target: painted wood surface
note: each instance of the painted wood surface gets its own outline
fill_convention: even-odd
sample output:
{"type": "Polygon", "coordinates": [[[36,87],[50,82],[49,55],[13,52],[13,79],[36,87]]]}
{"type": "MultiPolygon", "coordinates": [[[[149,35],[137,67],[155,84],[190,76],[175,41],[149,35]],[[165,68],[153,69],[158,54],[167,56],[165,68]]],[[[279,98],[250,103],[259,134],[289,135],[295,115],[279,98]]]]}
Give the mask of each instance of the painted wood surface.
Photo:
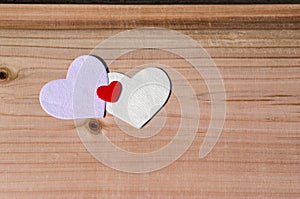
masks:
{"type": "MultiPolygon", "coordinates": [[[[72,5],[0,5],[0,103],[0,198],[300,198],[300,192],[300,70],[300,5],[295,5],[197,6],[193,5],[170,6],[72,5]],[[213,150],[205,159],[198,160],[199,148],[206,134],[210,118],[210,100],[208,91],[203,79],[198,77],[185,60],[173,54],[149,49],[132,52],[121,57],[110,65],[111,71],[126,72],[137,65],[150,63],[159,59],[162,64],[170,65],[181,72],[190,82],[197,93],[201,113],[199,130],[193,144],[181,158],[167,168],[147,174],[129,174],[116,171],[96,161],[85,149],[76,132],[74,122],[55,119],[45,113],[39,105],[39,91],[46,82],[65,77],[69,65],[76,57],[88,53],[103,40],[123,30],[146,26],[161,27],[178,30],[200,42],[214,60],[224,80],[227,98],[227,111],[225,125],[220,138],[213,150]]],[[[172,130],[178,122],[178,103],[172,95],[165,109],[169,115],[163,131],[158,135],[146,140],[136,139],[121,132],[111,115],[100,121],[103,130],[112,142],[126,150],[137,152],[146,152],[156,150],[172,140],[172,130]]],[[[162,117],[164,113],[159,113],[157,119],[162,117]]]]}

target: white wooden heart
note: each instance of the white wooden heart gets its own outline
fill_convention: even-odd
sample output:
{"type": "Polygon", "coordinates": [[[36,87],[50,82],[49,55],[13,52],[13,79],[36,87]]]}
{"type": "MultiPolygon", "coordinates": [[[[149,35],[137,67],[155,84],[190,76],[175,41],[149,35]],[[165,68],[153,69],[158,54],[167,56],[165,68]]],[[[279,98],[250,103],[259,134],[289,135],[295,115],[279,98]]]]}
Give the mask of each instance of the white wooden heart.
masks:
{"type": "Polygon", "coordinates": [[[152,68],[146,68],[140,71],[134,76],[131,78],[123,74],[114,72],[108,74],[109,79],[109,83],[113,81],[119,81],[122,85],[122,89],[121,93],[117,102],[113,103],[107,102],[106,110],[113,115],[117,117],[127,123],[137,128],[141,128],[162,108],[168,99],[170,94],[171,88],[171,83],[169,78],[166,72],[159,68],[150,67],[152,68]]]}

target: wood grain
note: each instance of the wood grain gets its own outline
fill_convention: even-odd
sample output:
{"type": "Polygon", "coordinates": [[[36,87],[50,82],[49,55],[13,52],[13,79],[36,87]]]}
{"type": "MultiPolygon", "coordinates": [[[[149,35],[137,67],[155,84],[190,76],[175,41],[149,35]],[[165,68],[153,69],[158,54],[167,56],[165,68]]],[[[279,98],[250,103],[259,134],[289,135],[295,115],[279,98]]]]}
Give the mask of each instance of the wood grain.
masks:
{"type": "MultiPolygon", "coordinates": [[[[9,70],[11,79],[0,83],[0,198],[300,198],[300,41],[300,5],[219,5],[165,5],[161,6],[111,5],[0,5],[0,63],[2,70],[9,70]],[[68,67],[72,60],[81,55],[87,54],[103,40],[123,30],[146,26],[164,27],[177,30],[188,35],[201,43],[214,60],[224,80],[227,98],[227,112],[225,124],[220,139],[214,149],[205,159],[199,160],[198,153],[210,121],[210,97],[205,83],[182,58],[161,51],[141,50],[122,56],[110,66],[112,71],[125,72],[138,65],[159,59],[161,63],[170,65],[181,73],[189,80],[196,92],[201,112],[200,127],[193,144],[181,158],[167,168],[147,174],[129,174],[116,171],[98,162],[86,151],[77,134],[73,121],[58,120],[47,115],[40,107],[38,98],[41,87],[48,81],[65,77],[68,67]]],[[[172,139],[172,126],[178,122],[178,116],[168,118],[165,131],[149,140],[135,139],[120,132],[111,115],[101,122],[112,142],[127,150],[138,152],[152,151],[163,146],[172,139]]],[[[175,113],[179,103],[171,97],[171,101],[167,104],[166,109],[175,113]]]]}

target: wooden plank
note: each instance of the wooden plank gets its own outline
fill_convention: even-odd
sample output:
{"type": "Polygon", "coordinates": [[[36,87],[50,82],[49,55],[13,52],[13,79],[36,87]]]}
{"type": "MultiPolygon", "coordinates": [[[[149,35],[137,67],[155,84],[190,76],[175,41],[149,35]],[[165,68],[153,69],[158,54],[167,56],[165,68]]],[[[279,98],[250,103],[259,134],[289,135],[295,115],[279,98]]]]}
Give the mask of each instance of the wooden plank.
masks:
{"type": "Polygon", "coordinates": [[[149,26],[162,26],[174,29],[183,29],[198,30],[199,28],[236,29],[240,28],[253,29],[258,27],[260,29],[297,29],[299,24],[299,14],[300,5],[246,5],[214,6],[205,5],[201,6],[189,5],[182,6],[178,5],[148,5],[141,7],[138,5],[53,5],[8,5],[2,5],[0,16],[1,20],[0,28],[29,29],[87,29],[104,28],[108,29],[119,28],[131,28],[149,26]]]}
{"type": "MultiPolygon", "coordinates": [[[[0,198],[174,198],[300,198],[300,96],[300,5],[222,5],[218,6],[208,5],[143,5],[0,5],[0,68],[8,69],[11,73],[11,81],[0,81],[0,198]],[[186,77],[196,91],[201,112],[199,129],[192,145],[182,157],[171,165],[161,170],[145,174],[130,174],[116,171],[100,163],[88,153],[78,137],[73,121],[63,121],[48,116],[40,107],[38,98],[41,87],[48,81],[65,77],[69,65],[76,57],[88,53],[102,41],[121,31],[143,26],[155,26],[178,30],[196,40],[204,47],[214,60],[223,78],[227,97],[227,109],[225,125],[220,138],[213,150],[205,159],[198,160],[199,147],[205,136],[211,116],[211,99],[203,78],[199,77],[182,58],[165,52],[149,50],[132,52],[117,59],[110,67],[111,71],[126,72],[138,65],[150,63],[159,59],[162,64],[170,65],[186,77]]],[[[147,152],[156,150],[170,142],[173,136],[171,129],[178,123],[178,103],[172,96],[165,109],[175,115],[169,118],[164,131],[150,139],[144,140],[133,138],[121,132],[111,115],[100,121],[109,139],[123,149],[135,152],[147,152]]]]}
{"type": "Polygon", "coordinates": [[[296,0],[244,0],[216,0],[212,1],[206,0],[161,0],[157,1],[149,0],[59,0],[61,1],[55,0],[30,0],[32,1],[24,0],[3,0],[2,3],[29,3],[34,4],[32,3],[45,4],[71,4],[69,3],[76,4],[289,4],[296,4],[299,2],[296,0]]]}

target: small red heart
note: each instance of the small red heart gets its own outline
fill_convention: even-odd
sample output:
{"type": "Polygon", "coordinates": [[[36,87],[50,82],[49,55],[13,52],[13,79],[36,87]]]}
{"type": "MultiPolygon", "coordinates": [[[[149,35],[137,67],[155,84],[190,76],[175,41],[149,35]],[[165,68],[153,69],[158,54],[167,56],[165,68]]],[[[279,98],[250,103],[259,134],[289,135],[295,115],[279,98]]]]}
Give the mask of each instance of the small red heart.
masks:
{"type": "Polygon", "coordinates": [[[118,99],[120,95],[122,87],[120,82],[116,81],[114,81],[109,84],[110,85],[105,86],[101,86],[97,88],[97,96],[101,99],[107,102],[116,102],[118,99]]]}

